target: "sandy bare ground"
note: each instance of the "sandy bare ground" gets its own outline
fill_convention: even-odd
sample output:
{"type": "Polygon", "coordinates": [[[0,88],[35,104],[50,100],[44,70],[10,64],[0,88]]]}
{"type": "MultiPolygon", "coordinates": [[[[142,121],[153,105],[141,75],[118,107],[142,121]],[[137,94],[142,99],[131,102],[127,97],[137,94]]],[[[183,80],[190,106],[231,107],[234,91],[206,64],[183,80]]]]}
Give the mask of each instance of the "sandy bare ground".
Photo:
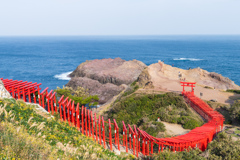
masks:
{"type": "MultiPolygon", "coordinates": [[[[236,99],[240,98],[240,95],[235,94],[233,93],[229,93],[219,89],[214,89],[204,88],[204,85],[200,83],[203,82],[207,82],[209,86],[218,86],[218,84],[218,83],[213,81],[211,82],[207,77],[201,76],[201,69],[199,69],[200,71],[195,70],[198,73],[194,73],[194,71],[189,71],[173,67],[164,64],[164,70],[161,70],[161,66],[157,63],[153,64],[148,67],[148,71],[151,77],[151,81],[152,81],[154,86],[154,90],[160,91],[164,91],[168,92],[168,91],[181,93],[183,89],[181,86],[180,80],[178,76],[179,72],[183,74],[182,80],[184,77],[186,81],[193,82],[199,81],[199,83],[197,83],[194,91],[196,96],[197,96],[201,98],[204,100],[213,100],[213,99],[220,103],[227,104],[232,104],[236,99]],[[201,92],[204,96],[200,97],[200,94],[201,92]]],[[[190,91],[190,87],[185,89],[185,90],[190,91]]]]}
{"type": "Polygon", "coordinates": [[[181,125],[177,124],[170,123],[166,122],[161,122],[165,125],[166,131],[166,133],[169,135],[173,136],[182,135],[187,133],[191,130],[187,129],[184,129],[181,125]]]}

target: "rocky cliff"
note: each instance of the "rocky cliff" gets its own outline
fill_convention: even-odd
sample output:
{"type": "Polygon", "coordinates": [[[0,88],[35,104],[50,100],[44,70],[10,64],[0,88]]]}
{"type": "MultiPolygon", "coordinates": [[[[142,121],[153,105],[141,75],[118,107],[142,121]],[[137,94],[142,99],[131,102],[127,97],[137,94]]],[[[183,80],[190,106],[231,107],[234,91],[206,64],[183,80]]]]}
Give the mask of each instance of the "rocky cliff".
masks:
{"type": "Polygon", "coordinates": [[[96,80],[103,84],[110,83],[117,85],[126,84],[130,84],[137,79],[139,75],[145,67],[148,67],[143,63],[141,62],[136,60],[128,61],[118,58],[113,59],[109,58],[110,59],[104,59],[98,60],[98,59],[90,61],[87,61],[79,65],[76,70],[73,71],[70,75],[70,77],[85,77],[89,78],[93,80],[96,80]]]}
{"type": "Polygon", "coordinates": [[[160,62],[147,66],[143,63],[139,61],[135,60],[130,61],[126,61],[120,58],[113,59],[107,59],[87,61],[81,64],[77,67],[75,71],[70,74],[71,79],[67,85],[76,89],[78,85],[88,89],[91,95],[98,95],[100,99],[100,104],[104,104],[125,89],[132,83],[137,80],[139,86],[144,90],[166,91],[181,92],[182,88],[180,82],[181,81],[197,82],[195,89],[196,96],[203,92],[203,98],[207,100],[216,99],[222,103],[231,103],[234,101],[229,99],[230,95],[223,91],[230,89],[240,89],[240,87],[228,78],[221,75],[213,72],[209,72],[200,68],[186,70],[170,66],[160,61],[160,62]]]}
{"type": "Polygon", "coordinates": [[[100,104],[106,103],[108,101],[114,96],[118,94],[137,79],[141,73],[147,66],[143,63],[137,60],[127,61],[120,58],[110,59],[105,59],[97,60],[99,59],[84,62],[77,67],[70,75],[71,79],[66,86],[69,86],[75,88],[79,86],[89,89],[90,95],[98,95],[100,99],[100,104]]]}
{"type": "MultiPolygon", "coordinates": [[[[152,64],[145,69],[140,75],[138,79],[138,82],[143,92],[148,89],[156,91],[175,92],[181,93],[183,89],[179,81],[196,82],[196,86],[194,92],[198,96],[205,100],[212,100],[216,101],[220,103],[229,104],[233,104],[234,100],[239,98],[240,96],[232,93],[224,92],[228,89],[232,89],[239,90],[240,87],[228,78],[221,75],[213,72],[209,72],[200,68],[185,70],[168,65],[161,62],[159,63],[152,64]]],[[[191,89],[187,86],[184,90],[188,91],[191,89]]]]}
{"type": "Polygon", "coordinates": [[[142,87],[146,86],[150,84],[156,87],[157,86],[161,84],[164,85],[167,83],[162,83],[163,80],[167,82],[180,81],[198,82],[197,83],[198,85],[211,87],[217,89],[223,90],[232,89],[240,89],[240,87],[233,82],[233,81],[228,78],[223,76],[220,74],[213,72],[209,72],[200,68],[197,68],[186,70],[170,66],[171,65],[164,64],[154,63],[156,64],[152,64],[145,69],[140,75],[138,79],[140,86],[142,87]]]}

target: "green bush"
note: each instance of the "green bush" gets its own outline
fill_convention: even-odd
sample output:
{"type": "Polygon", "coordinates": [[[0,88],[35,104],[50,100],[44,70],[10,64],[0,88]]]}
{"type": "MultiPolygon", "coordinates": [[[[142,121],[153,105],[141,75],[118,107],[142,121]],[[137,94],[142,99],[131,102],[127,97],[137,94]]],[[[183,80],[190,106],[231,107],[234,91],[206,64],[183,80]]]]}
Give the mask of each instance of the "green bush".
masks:
{"type": "Polygon", "coordinates": [[[159,132],[164,132],[166,130],[164,124],[160,122],[152,122],[144,124],[143,123],[142,129],[148,133],[149,134],[155,137],[156,137],[159,132]]]}
{"type": "Polygon", "coordinates": [[[227,92],[232,92],[233,93],[240,94],[240,90],[238,90],[228,89],[227,92]]]}
{"type": "Polygon", "coordinates": [[[235,143],[232,139],[230,135],[229,137],[226,133],[222,132],[217,135],[216,139],[209,144],[207,148],[208,150],[209,155],[208,159],[212,159],[210,160],[217,159],[227,160],[232,159],[240,159],[240,143],[239,141],[235,141],[235,143]]]}
{"type": "MultiPolygon", "coordinates": [[[[184,125],[189,120],[195,120],[193,126],[199,126],[204,122],[200,118],[196,118],[189,109],[184,100],[181,96],[173,93],[168,93],[164,94],[155,94],[157,95],[149,94],[145,95],[141,94],[133,94],[127,97],[123,97],[116,103],[114,103],[110,110],[106,112],[107,118],[111,119],[115,119],[119,124],[119,128],[122,128],[122,120],[127,124],[133,125],[134,123],[138,127],[142,127],[147,130],[148,133],[152,135],[156,135],[164,130],[162,126],[156,127],[154,123],[157,121],[158,117],[163,121],[171,123],[178,123],[184,125]],[[195,125],[195,121],[198,121],[197,125],[195,125]]],[[[189,127],[190,123],[185,126],[189,127]]]]}
{"type": "Polygon", "coordinates": [[[137,82],[137,80],[133,82],[130,86],[135,86],[137,82]]]}
{"type": "Polygon", "coordinates": [[[199,121],[195,120],[196,119],[192,119],[188,121],[183,125],[183,128],[188,129],[193,129],[197,127],[200,127],[199,121]]]}
{"type": "Polygon", "coordinates": [[[78,87],[75,91],[73,88],[69,87],[65,87],[61,88],[57,87],[58,88],[54,91],[57,93],[57,97],[59,98],[64,95],[65,98],[68,97],[72,100],[73,100],[75,104],[79,103],[80,106],[83,105],[89,104],[87,105],[91,106],[95,106],[99,103],[98,102],[99,99],[97,95],[89,95],[88,90],[83,88],[84,87],[78,87]]]}
{"type": "Polygon", "coordinates": [[[151,159],[158,160],[204,160],[205,158],[200,156],[201,152],[202,154],[201,150],[197,149],[193,150],[195,149],[189,149],[189,151],[177,152],[176,153],[171,151],[165,150],[162,152],[158,154],[154,154],[151,158],[151,159]]]}
{"type": "Polygon", "coordinates": [[[233,105],[231,106],[229,110],[230,116],[232,120],[238,120],[240,123],[240,101],[235,101],[233,105]]]}

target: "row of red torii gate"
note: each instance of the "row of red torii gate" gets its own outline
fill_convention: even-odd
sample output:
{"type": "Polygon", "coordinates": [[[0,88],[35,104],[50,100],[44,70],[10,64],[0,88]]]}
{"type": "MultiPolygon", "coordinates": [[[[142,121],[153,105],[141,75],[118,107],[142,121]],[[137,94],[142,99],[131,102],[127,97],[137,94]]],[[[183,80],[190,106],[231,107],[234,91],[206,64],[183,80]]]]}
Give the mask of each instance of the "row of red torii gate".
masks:
{"type": "Polygon", "coordinates": [[[223,128],[224,117],[219,113],[215,111],[199,98],[194,95],[195,82],[181,82],[181,86],[183,86],[182,94],[186,102],[200,115],[207,121],[203,126],[195,128],[188,133],[187,134],[169,138],[157,138],[150,135],[143,130],[141,130],[134,125],[126,124],[123,122],[118,122],[114,119],[105,121],[102,116],[93,115],[92,111],[83,106],[75,105],[74,101],[68,98],[63,96],[57,100],[56,93],[52,90],[48,92],[48,87],[41,91],[40,84],[20,80],[5,79],[1,78],[2,82],[13,98],[18,99],[23,99],[25,102],[36,103],[48,111],[50,114],[59,113],[61,121],[67,121],[71,126],[75,127],[83,134],[91,138],[105,148],[108,147],[112,151],[114,146],[119,152],[123,147],[128,153],[130,149],[131,152],[138,157],[140,153],[145,156],[160,152],[164,150],[179,151],[187,150],[190,148],[198,148],[204,151],[207,147],[207,145],[223,128]],[[118,128],[118,123],[123,123],[123,128],[118,128]],[[185,91],[185,87],[190,87],[192,91],[185,91]],[[119,134],[121,130],[123,134],[119,134]]]}

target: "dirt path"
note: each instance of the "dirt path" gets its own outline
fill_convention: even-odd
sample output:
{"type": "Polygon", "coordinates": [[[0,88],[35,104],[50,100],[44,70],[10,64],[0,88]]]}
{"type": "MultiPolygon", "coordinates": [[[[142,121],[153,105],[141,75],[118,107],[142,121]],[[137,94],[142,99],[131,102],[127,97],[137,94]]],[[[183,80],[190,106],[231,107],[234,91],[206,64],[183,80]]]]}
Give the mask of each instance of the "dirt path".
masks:
{"type": "Polygon", "coordinates": [[[187,133],[191,130],[187,129],[184,129],[181,125],[177,124],[169,123],[165,122],[161,122],[165,125],[166,131],[166,133],[169,135],[173,136],[182,135],[187,133]]]}

